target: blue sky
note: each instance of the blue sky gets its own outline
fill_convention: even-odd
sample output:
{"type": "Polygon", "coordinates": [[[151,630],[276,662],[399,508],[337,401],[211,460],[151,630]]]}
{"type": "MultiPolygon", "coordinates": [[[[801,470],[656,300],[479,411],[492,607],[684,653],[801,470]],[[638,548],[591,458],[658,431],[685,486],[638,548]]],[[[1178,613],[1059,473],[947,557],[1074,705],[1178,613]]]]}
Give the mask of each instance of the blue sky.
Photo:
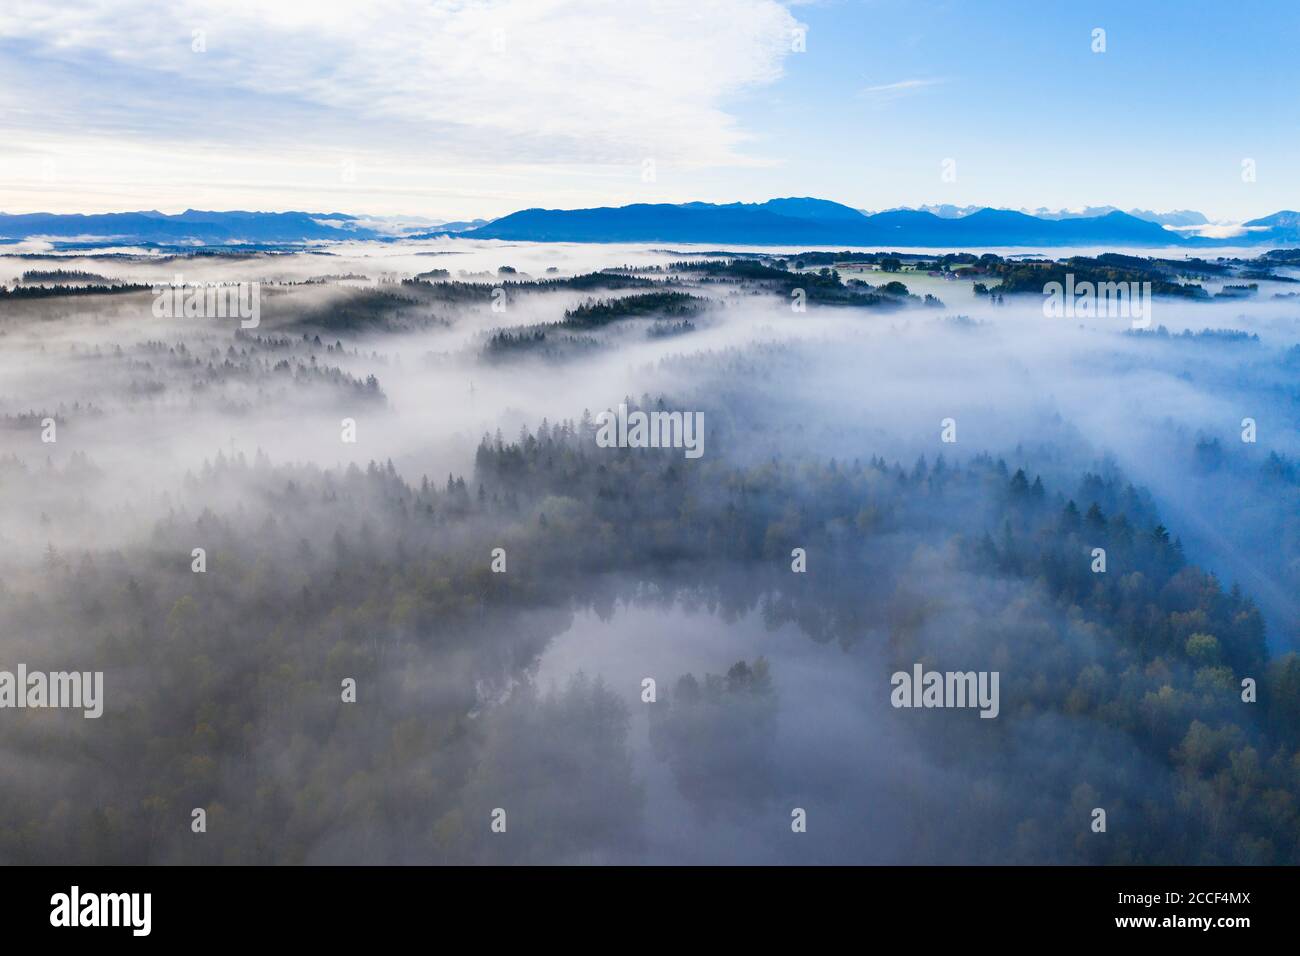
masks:
{"type": "Polygon", "coordinates": [[[1243,217],[1295,206],[1300,164],[1300,3],[1119,2],[1115,3],[830,3],[797,9],[809,28],[809,53],[789,58],[783,82],[747,100],[738,113],[745,125],[765,131],[764,153],[780,156],[794,181],[819,183],[823,189],[863,206],[944,202],[1076,208],[1088,203],[1164,210],[1190,206],[1221,217],[1243,217]],[[1256,182],[1243,184],[1240,165],[1246,157],[1256,160],[1256,182]],[[941,159],[956,159],[956,182],[940,181],[941,159]],[[1091,52],[1092,29],[1106,29],[1106,52],[1091,52]]]}
{"type": "Polygon", "coordinates": [[[1163,211],[1187,207],[1230,222],[1297,206],[1300,3],[834,2],[782,4],[772,0],[650,0],[636,4],[586,0],[387,0],[383,2],[225,0],[8,0],[0,9],[0,209],[7,212],[209,208],[304,209],[443,218],[498,215],[525,206],[570,207],[644,201],[754,201],[785,195],[816,195],[868,209],[929,203],[1062,208],[1107,204],[1163,211]],[[1105,29],[1105,53],[1092,52],[1094,28],[1105,29]],[[1253,161],[1254,181],[1242,181],[1245,160],[1253,161]]]}

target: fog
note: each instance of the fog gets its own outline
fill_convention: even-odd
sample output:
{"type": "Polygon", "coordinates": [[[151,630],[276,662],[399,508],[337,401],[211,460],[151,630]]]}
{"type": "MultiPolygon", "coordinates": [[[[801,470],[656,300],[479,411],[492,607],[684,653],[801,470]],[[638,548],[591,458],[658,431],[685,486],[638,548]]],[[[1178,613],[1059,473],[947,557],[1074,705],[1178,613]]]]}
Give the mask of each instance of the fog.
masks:
{"type": "MultiPolygon", "coordinates": [[[[1300,819],[1281,796],[1294,789],[1300,680],[1300,434],[1300,270],[1274,264],[1249,298],[1154,298],[1147,331],[1120,317],[1045,318],[1041,295],[977,296],[970,278],[836,266],[855,298],[815,290],[813,265],[766,279],[700,267],[732,256],[715,250],[440,240],[190,256],[127,248],[64,255],[29,246],[0,258],[0,285],[260,283],[260,318],[155,318],[151,288],[4,298],[0,308],[0,669],[104,671],[104,717],[54,710],[0,710],[0,862],[845,863],[1300,862],[1300,819]],[[891,707],[890,674],[914,665],[1002,674],[1000,715],[891,707]],[[706,453],[696,462],[675,448],[598,448],[592,418],[619,405],[703,412],[706,453]],[[1260,682],[1259,703],[1241,701],[1242,678],[1260,682]],[[1089,571],[1094,546],[1108,550],[1105,573],[1089,571]],[[1095,807],[1108,812],[1106,833],[1088,828],[1095,807]],[[807,572],[791,571],[793,548],[807,551],[807,572]],[[891,279],[906,284],[908,297],[878,292],[891,279]],[[57,270],[93,278],[40,279],[57,270]]],[[[747,249],[741,262],[792,262],[802,250],[747,249]]],[[[1241,279],[1202,280],[1211,296],[1241,279]]]]}

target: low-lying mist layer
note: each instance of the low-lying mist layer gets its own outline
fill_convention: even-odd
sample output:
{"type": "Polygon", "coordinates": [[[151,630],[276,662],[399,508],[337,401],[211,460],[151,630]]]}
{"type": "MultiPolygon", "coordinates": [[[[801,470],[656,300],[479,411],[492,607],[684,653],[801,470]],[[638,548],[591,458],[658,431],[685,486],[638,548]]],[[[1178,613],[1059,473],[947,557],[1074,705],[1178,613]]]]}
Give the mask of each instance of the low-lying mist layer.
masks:
{"type": "Polygon", "coordinates": [[[0,417],[0,670],[104,672],[103,713],[0,706],[0,860],[7,862],[481,862],[1300,863],[1300,661],[1291,653],[1300,635],[1300,314],[1288,260],[1174,262],[1103,256],[1035,265],[993,258],[807,253],[779,255],[445,241],[273,254],[0,257],[0,417]],[[1046,318],[1040,287],[1061,272],[1083,281],[1160,281],[1147,324],[1105,317],[1046,318]],[[1000,674],[999,713],[893,707],[891,674],[923,669],[1000,674]],[[183,282],[259,283],[256,319],[156,316],[152,289],[183,282]],[[700,416],[703,454],[603,440],[602,422],[638,412],[700,416]]]}

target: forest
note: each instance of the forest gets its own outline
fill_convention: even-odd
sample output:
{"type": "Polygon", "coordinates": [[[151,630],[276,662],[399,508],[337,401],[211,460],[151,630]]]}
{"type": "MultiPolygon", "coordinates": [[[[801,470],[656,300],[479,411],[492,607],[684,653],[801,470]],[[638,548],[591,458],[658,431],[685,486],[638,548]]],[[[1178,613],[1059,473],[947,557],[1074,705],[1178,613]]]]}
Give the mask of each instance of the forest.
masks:
{"type": "MultiPolygon", "coordinates": [[[[0,860],[9,863],[1300,863],[1300,677],[1294,597],[1300,573],[1300,453],[1280,422],[1296,410],[1297,318],[1261,296],[1244,318],[1208,294],[1152,331],[1033,326],[1035,308],[988,307],[965,290],[915,269],[855,286],[837,264],[640,249],[589,250],[546,280],[552,249],[467,252],[466,277],[427,277],[427,259],[383,260],[409,278],[319,279],[310,257],[264,257],[205,266],[267,282],[261,329],[221,321],[149,320],[149,293],[57,294],[73,271],[149,287],[151,263],[98,259],[42,267],[51,293],[1,305],[0,666],[104,672],[104,713],[0,710],[0,860]],[[1001,713],[891,709],[889,674],[913,667],[1000,673],[1001,713]],[[597,414],[616,407],[702,413],[708,453],[695,460],[672,448],[605,448],[595,440],[597,414]],[[977,302],[958,316],[924,300],[930,289],[977,302]],[[1236,422],[1249,411],[1264,437],[1244,444],[1236,422]],[[1113,409],[1095,402],[1119,381],[1131,389],[1113,409]],[[807,811],[808,833],[791,833],[793,809],[807,811]]],[[[361,256],[329,267],[339,277],[379,272],[361,256]]]]}

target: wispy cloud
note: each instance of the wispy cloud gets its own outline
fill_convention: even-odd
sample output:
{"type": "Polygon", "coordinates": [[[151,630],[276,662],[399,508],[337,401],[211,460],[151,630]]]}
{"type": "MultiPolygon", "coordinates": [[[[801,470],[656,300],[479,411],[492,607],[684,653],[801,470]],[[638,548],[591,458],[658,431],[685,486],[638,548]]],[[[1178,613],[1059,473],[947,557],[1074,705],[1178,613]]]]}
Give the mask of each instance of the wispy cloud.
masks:
{"type": "Polygon", "coordinates": [[[235,180],[246,172],[250,153],[280,166],[338,166],[337,155],[365,154],[371,168],[405,168],[421,164],[440,173],[486,167],[636,166],[652,158],[662,167],[722,167],[754,163],[748,133],[727,108],[731,97],[779,79],[800,22],[776,0],[655,0],[625,7],[600,0],[393,0],[369,5],[343,0],[173,0],[63,0],[8,0],[0,11],[0,75],[11,90],[0,90],[0,140],[53,155],[61,171],[90,159],[102,147],[134,147],[204,154],[207,174],[235,180]]]}
{"type": "Polygon", "coordinates": [[[943,84],[947,80],[940,78],[913,78],[890,83],[870,86],[866,87],[859,91],[859,95],[878,100],[886,100],[893,99],[916,92],[922,89],[943,84]]]}

